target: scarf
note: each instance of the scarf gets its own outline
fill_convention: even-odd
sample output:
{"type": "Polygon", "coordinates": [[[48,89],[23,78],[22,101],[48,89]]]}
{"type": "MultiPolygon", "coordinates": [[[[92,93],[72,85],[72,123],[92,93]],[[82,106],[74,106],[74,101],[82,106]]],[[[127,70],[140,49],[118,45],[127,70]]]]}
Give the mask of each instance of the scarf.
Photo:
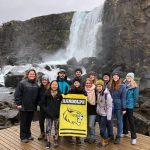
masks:
{"type": "Polygon", "coordinates": [[[92,105],[95,105],[96,103],[95,90],[95,85],[93,84],[91,88],[89,88],[85,87],[85,89],[87,93],[88,97],[87,98],[88,102],[92,105]]]}
{"type": "Polygon", "coordinates": [[[51,90],[51,94],[54,98],[57,94],[59,92],[57,90],[53,91],[55,90],[51,90]]]}

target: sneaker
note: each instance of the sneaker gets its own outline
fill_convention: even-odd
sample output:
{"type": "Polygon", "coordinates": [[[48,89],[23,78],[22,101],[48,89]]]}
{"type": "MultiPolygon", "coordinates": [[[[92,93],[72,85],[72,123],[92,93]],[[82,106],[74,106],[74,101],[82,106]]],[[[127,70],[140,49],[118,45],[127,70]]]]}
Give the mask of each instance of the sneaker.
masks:
{"type": "Polygon", "coordinates": [[[88,143],[91,144],[95,143],[95,139],[90,139],[89,138],[88,143]]]}
{"type": "Polygon", "coordinates": [[[77,145],[81,145],[81,141],[79,137],[76,137],[76,143],[77,145]]]}
{"type": "Polygon", "coordinates": [[[107,139],[102,139],[102,141],[97,144],[97,147],[101,148],[99,147],[104,147],[108,145],[109,144],[107,139]]]}
{"type": "Polygon", "coordinates": [[[120,144],[120,137],[116,136],[114,143],[115,144],[120,144]]]}
{"type": "Polygon", "coordinates": [[[137,143],[136,139],[131,139],[131,144],[134,145],[137,143]]]}
{"type": "Polygon", "coordinates": [[[24,139],[22,140],[21,141],[21,142],[26,143],[30,142],[29,141],[28,139],[24,139]]]}
{"type": "Polygon", "coordinates": [[[39,137],[38,136],[38,140],[41,140],[45,138],[45,133],[41,133],[39,137]]]}
{"type": "Polygon", "coordinates": [[[28,139],[28,140],[32,140],[33,142],[34,139],[31,135],[28,139]]]}
{"type": "Polygon", "coordinates": [[[45,148],[48,149],[51,147],[51,143],[49,142],[47,142],[45,148]]]}

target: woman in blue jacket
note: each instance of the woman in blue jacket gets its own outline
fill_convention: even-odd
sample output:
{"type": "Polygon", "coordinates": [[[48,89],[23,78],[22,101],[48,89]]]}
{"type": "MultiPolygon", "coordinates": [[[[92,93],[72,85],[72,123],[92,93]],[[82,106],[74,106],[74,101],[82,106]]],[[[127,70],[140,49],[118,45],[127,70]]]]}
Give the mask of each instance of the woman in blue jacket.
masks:
{"type": "Polygon", "coordinates": [[[137,139],[135,125],[133,115],[133,110],[136,103],[138,99],[139,93],[139,89],[135,81],[134,80],[134,73],[131,72],[126,75],[126,80],[125,84],[127,89],[126,106],[126,113],[123,117],[123,133],[126,137],[128,134],[128,121],[129,123],[131,134],[131,144],[136,144],[136,137],[137,139]]]}
{"type": "Polygon", "coordinates": [[[115,139],[114,144],[119,144],[120,142],[120,138],[122,134],[123,130],[123,117],[122,117],[126,112],[126,88],[124,84],[122,84],[122,82],[120,78],[120,74],[118,72],[114,72],[112,77],[112,81],[110,86],[110,90],[112,95],[113,103],[113,116],[115,115],[117,119],[117,135],[115,139]]]}

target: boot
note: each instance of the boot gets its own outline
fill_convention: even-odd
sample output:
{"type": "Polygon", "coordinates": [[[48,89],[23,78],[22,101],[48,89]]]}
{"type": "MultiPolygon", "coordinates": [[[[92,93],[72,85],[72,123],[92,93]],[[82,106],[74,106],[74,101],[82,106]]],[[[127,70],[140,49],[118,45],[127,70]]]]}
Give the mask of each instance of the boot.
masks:
{"type": "Polygon", "coordinates": [[[38,138],[38,140],[41,140],[45,138],[45,133],[43,131],[38,138]]]}
{"type": "Polygon", "coordinates": [[[81,145],[81,141],[79,137],[76,137],[76,143],[77,145],[81,145]]]}
{"type": "Polygon", "coordinates": [[[116,136],[114,143],[115,144],[120,144],[120,137],[116,136]]]}
{"type": "Polygon", "coordinates": [[[104,147],[108,145],[109,143],[108,144],[108,139],[102,139],[101,142],[100,141],[97,145],[97,147],[101,148],[99,147],[104,147]]]}
{"type": "Polygon", "coordinates": [[[58,141],[58,136],[56,134],[54,137],[53,135],[54,143],[54,148],[58,147],[59,146],[58,141]]]}

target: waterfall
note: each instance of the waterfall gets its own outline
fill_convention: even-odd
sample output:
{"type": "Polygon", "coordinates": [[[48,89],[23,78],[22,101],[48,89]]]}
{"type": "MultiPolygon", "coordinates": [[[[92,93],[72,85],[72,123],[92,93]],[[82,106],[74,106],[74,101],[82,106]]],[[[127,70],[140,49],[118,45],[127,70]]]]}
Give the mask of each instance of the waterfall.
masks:
{"type": "MultiPolygon", "coordinates": [[[[67,52],[68,58],[69,59],[73,57],[76,57],[77,60],[80,60],[85,57],[89,57],[96,56],[97,46],[97,42],[100,42],[101,44],[101,41],[97,41],[97,36],[99,36],[98,33],[101,33],[101,29],[102,25],[101,18],[102,9],[103,8],[99,7],[89,12],[76,12],[73,17],[72,22],[70,29],[69,43],[67,48],[67,52]]],[[[100,49],[99,50],[100,52],[100,49]]]]}

